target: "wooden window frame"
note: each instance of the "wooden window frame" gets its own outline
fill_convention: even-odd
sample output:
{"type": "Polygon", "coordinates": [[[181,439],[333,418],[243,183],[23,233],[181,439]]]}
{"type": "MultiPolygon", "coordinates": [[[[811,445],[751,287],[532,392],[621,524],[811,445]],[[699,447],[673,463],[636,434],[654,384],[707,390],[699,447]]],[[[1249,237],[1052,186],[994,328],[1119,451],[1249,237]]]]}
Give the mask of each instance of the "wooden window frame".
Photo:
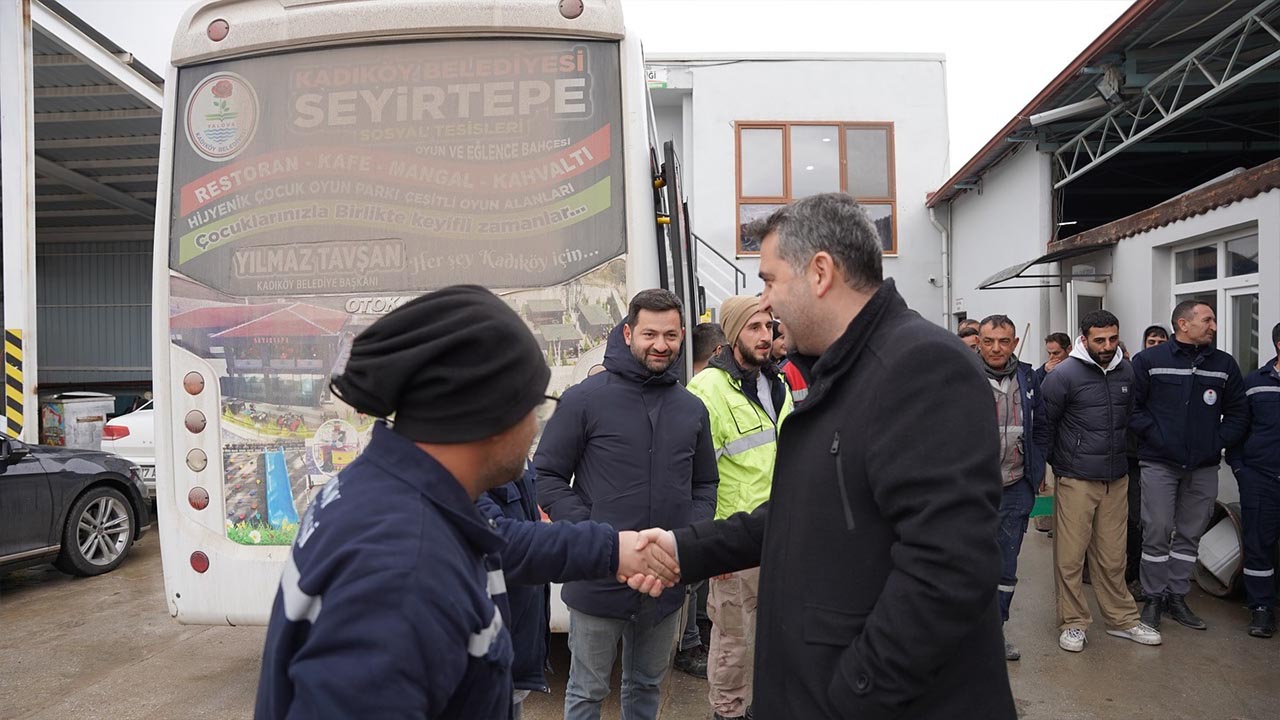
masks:
{"type": "Polygon", "coordinates": [[[881,197],[866,196],[856,198],[861,205],[886,205],[890,207],[892,231],[892,246],[881,254],[887,257],[895,257],[899,255],[896,186],[895,123],[891,121],[735,121],[735,249],[737,258],[758,257],[760,252],[743,250],[741,243],[741,206],[746,205],[775,204],[786,205],[793,201],[791,183],[791,128],[797,126],[831,126],[837,128],[838,140],[840,192],[848,192],[848,163],[846,131],[850,129],[884,129],[887,133],[886,157],[889,195],[881,197]],[[782,134],[783,168],[782,187],[783,195],[774,197],[742,195],[742,164],[741,135],[743,130],[757,130],[761,129],[780,130],[782,134]]]}

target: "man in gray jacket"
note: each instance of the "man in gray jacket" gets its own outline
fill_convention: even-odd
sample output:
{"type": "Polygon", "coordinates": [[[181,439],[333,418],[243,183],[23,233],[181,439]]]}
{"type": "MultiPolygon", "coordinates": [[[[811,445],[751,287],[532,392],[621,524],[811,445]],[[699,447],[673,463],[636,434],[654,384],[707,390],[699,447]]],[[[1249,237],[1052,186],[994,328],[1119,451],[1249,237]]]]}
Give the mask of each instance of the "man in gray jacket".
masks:
{"type": "Polygon", "coordinates": [[[1051,436],[1050,463],[1057,478],[1055,498],[1055,584],[1061,648],[1071,652],[1083,651],[1086,641],[1085,633],[1092,620],[1081,580],[1087,550],[1092,582],[1109,634],[1147,645],[1160,645],[1161,634],[1141,622],[1137,606],[1124,581],[1128,513],[1126,431],[1133,404],[1133,369],[1119,353],[1119,322],[1111,312],[1100,310],[1085,314],[1071,355],[1046,377],[1042,390],[1051,436]]]}

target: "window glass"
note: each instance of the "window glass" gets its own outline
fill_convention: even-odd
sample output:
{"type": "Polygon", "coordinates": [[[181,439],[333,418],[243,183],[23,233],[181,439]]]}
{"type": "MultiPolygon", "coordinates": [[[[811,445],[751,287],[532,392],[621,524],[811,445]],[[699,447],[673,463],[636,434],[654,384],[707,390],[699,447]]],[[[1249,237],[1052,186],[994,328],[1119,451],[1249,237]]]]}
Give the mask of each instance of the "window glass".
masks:
{"type": "Polygon", "coordinates": [[[753,128],[742,130],[740,134],[741,151],[741,195],[745,197],[780,197],[784,195],[783,177],[783,130],[776,128],[753,128]]]}
{"type": "Polygon", "coordinates": [[[1213,280],[1217,278],[1217,245],[1212,245],[1182,251],[1175,254],[1176,274],[1176,282],[1181,284],[1200,281],[1213,280]]]}
{"type": "Polygon", "coordinates": [[[872,222],[875,226],[880,237],[881,245],[884,252],[891,253],[896,251],[894,240],[893,213],[893,206],[889,204],[873,204],[863,203],[863,206],[872,222]]]}
{"type": "Polygon", "coordinates": [[[1236,295],[1232,299],[1232,335],[1233,339],[1231,351],[1240,367],[1241,373],[1248,374],[1257,369],[1259,365],[1259,294],[1236,295]]]}
{"type": "Polygon", "coordinates": [[[1257,273],[1259,268],[1258,266],[1259,252],[1257,235],[1230,241],[1226,243],[1228,276],[1236,276],[1257,273]]]}
{"type": "Polygon", "coordinates": [[[747,229],[749,224],[756,220],[766,219],[776,210],[784,206],[780,204],[742,204],[739,209],[739,252],[759,253],[762,237],[747,234],[747,229]]]}
{"type": "Polygon", "coordinates": [[[846,132],[846,143],[848,186],[848,192],[856,197],[890,197],[888,133],[885,128],[848,128],[846,132]]]}
{"type": "Polygon", "coordinates": [[[791,155],[791,197],[796,199],[820,193],[841,191],[840,182],[838,128],[834,126],[795,125],[790,127],[791,155]]]}

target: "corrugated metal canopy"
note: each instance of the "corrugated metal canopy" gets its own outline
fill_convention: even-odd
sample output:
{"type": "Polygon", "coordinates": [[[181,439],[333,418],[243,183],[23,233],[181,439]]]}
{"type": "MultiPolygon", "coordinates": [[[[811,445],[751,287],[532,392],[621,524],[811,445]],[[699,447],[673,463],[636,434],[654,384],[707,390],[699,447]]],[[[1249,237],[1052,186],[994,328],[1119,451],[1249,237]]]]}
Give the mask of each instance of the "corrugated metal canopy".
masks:
{"type": "Polygon", "coordinates": [[[36,190],[36,241],[108,238],[151,239],[159,160],[161,78],[56,2],[33,3],[32,47],[36,190]],[[139,84],[155,90],[151,99],[138,95],[139,84]],[[101,69],[104,58],[114,65],[117,75],[101,69]],[[98,234],[98,230],[109,230],[112,235],[98,234]]]}
{"type": "MultiPolygon", "coordinates": [[[[983,174],[1026,141],[1050,147],[1074,136],[1106,112],[1104,107],[1034,128],[1030,124],[1031,116],[1100,96],[1096,86],[1102,69],[1111,64],[1122,70],[1125,84],[1120,91],[1127,97],[1153,78],[1260,6],[1261,0],[1137,0],[998,132],[941,187],[929,196],[926,204],[931,208],[975,187],[983,174]]],[[[1188,137],[1187,124],[1203,120],[1206,114],[1244,126],[1254,123],[1260,110],[1253,105],[1261,103],[1262,122],[1269,122],[1274,111],[1275,75],[1258,75],[1251,86],[1211,104],[1200,113],[1186,120],[1177,136],[1188,137]]],[[[1253,43],[1247,43],[1241,61],[1251,52],[1253,43]]],[[[1258,30],[1260,40],[1266,40],[1264,31],[1258,30]]]]}

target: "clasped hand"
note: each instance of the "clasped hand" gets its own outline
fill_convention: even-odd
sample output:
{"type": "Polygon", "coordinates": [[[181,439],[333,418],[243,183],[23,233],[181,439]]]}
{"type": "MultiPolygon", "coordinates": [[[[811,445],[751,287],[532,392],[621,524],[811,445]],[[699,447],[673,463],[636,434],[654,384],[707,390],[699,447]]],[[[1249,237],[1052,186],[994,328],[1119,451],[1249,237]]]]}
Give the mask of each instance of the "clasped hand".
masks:
{"type": "Polygon", "coordinates": [[[666,588],[674,586],[680,580],[680,569],[676,559],[676,546],[673,534],[663,529],[653,528],[641,531],[624,531],[619,533],[619,556],[617,580],[637,591],[658,598],[666,588]]]}

